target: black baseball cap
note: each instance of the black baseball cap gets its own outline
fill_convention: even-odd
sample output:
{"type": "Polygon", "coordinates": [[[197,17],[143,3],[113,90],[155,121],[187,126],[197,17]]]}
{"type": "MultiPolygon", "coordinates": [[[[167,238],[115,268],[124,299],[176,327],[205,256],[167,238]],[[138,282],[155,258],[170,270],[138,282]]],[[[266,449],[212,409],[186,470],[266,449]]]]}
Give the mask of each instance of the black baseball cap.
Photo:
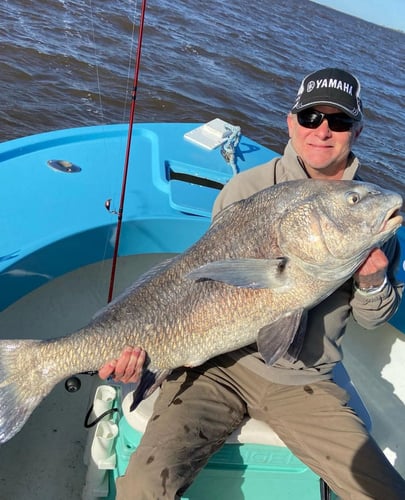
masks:
{"type": "Polygon", "coordinates": [[[291,110],[292,113],[297,113],[305,109],[318,105],[329,105],[337,108],[352,118],[357,121],[361,121],[363,117],[360,95],[361,86],[359,80],[352,74],[341,69],[335,68],[326,68],[308,74],[302,81],[297,94],[296,100],[291,110]]]}

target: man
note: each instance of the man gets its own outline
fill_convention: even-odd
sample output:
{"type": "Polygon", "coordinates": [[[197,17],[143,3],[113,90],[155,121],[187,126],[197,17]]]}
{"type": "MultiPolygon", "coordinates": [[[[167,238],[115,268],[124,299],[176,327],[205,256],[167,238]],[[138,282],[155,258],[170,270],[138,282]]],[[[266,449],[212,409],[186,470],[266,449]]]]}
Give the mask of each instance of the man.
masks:
{"type": "MultiPolygon", "coordinates": [[[[126,475],[117,481],[117,499],[175,499],[182,495],[212,454],[224,443],[227,437],[242,421],[246,414],[268,423],[296,455],[319,475],[343,499],[405,500],[405,482],[390,464],[369,434],[358,416],[347,405],[348,395],[331,380],[333,367],[342,359],[340,345],[350,313],[364,328],[373,328],[392,317],[401,299],[402,290],[393,278],[393,267],[398,250],[395,237],[381,249],[374,249],[353,277],[323,302],[309,311],[304,339],[297,356],[286,355],[272,366],[266,366],[254,345],[217,357],[194,369],[178,369],[164,382],[151,419],[139,446],[131,458],[126,475]]],[[[356,178],[359,162],[350,150],[362,131],[363,118],[359,82],[353,75],[337,68],[326,68],[305,76],[294,104],[287,118],[290,140],[282,157],[237,175],[223,188],[214,205],[213,216],[228,205],[276,183],[296,179],[306,178],[339,180],[356,178]]],[[[146,355],[141,349],[126,349],[121,358],[103,366],[99,373],[102,378],[112,375],[124,382],[137,381],[146,355]]]]}

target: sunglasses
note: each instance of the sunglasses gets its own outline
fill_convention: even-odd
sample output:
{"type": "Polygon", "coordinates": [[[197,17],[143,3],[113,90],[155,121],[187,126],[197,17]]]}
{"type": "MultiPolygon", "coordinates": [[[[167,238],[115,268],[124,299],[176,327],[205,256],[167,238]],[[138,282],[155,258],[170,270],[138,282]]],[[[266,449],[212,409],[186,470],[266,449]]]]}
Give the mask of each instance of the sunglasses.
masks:
{"type": "Polygon", "coordinates": [[[318,128],[325,118],[327,120],[329,129],[335,132],[343,132],[351,130],[354,124],[354,120],[344,113],[338,113],[326,114],[310,108],[297,113],[297,119],[299,124],[305,128],[314,129],[318,128]]]}

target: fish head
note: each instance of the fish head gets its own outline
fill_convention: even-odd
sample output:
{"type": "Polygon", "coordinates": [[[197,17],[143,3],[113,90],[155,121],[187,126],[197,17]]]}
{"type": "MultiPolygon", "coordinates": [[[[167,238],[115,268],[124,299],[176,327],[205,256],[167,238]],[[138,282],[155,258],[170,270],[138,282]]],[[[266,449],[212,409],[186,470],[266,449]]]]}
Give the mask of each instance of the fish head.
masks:
{"type": "Polygon", "coordinates": [[[278,241],[283,254],[296,261],[305,271],[325,280],[347,278],[352,275],[365,259],[373,248],[380,246],[400,228],[403,219],[399,213],[403,201],[400,195],[373,184],[359,181],[326,181],[310,180],[297,184],[293,202],[280,218],[278,241]]]}

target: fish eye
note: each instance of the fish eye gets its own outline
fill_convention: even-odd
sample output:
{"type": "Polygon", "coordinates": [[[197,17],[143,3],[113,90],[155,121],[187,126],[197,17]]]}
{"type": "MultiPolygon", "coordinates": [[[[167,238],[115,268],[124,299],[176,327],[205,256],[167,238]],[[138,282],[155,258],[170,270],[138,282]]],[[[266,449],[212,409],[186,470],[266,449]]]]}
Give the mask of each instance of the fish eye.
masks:
{"type": "Polygon", "coordinates": [[[346,198],[349,204],[354,205],[358,203],[361,199],[361,197],[359,193],[350,191],[346,194],[346,198]]]}

